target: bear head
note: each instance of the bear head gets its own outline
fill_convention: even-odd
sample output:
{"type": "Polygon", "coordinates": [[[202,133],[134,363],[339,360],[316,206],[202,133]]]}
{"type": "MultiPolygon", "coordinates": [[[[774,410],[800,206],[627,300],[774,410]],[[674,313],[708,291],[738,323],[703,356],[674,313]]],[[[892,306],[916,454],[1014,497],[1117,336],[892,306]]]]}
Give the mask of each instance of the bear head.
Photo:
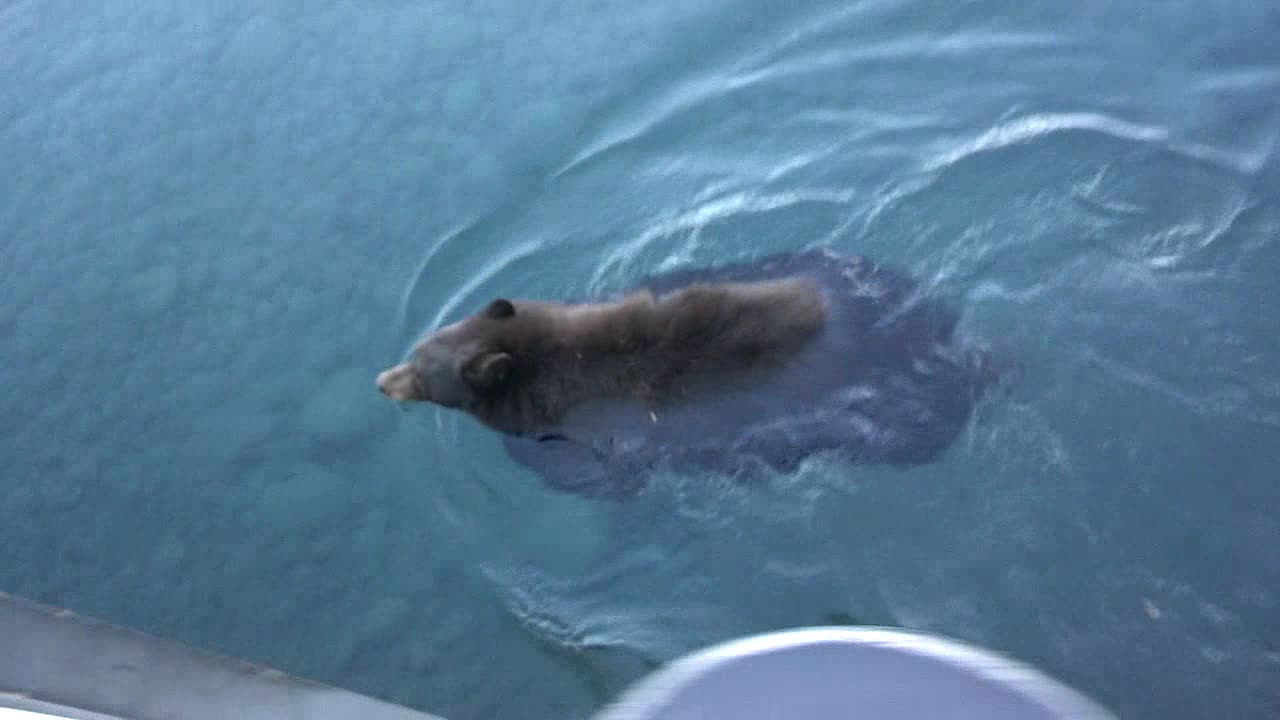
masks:
{"type": "Polygon", "coordinates": [[[375,382],[382,393],[395,400],[429,402],[448,408],[472,410],[507,380],[512,370],[513,358],[502,346],[502,341],[516,313],[516,306],[506,298],[493,301],[481,312],[429,334],[416,346],[409,360],[381,372],[375,382]]]}

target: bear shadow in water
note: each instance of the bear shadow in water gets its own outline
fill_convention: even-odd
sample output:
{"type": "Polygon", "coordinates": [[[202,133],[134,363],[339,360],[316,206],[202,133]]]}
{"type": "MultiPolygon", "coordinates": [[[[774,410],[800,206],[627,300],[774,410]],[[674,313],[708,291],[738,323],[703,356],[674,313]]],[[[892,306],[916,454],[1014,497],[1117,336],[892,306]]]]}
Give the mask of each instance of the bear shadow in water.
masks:
{"type": "Polygon", "coordinates": [[[584,496],[623,499],[641,491],[655,472],[710,473],[749,481],[769,471],[789,472],[810,456],[823,452],[852,463],[880,463],[903,467],[935,462],[964,429],[978,400],[1013,367],[982,349],[965,347],[953,337],[958,314],[937,300],[924,297],[910,277],[860,257],[841,257],[822,250],[769,256],[758,261],[654,276],[637,284],[658,296],[697,282],[746,282],[805,276],[818,282],[828,305],[827,323],[807,347],[780,367],[717,378],[683,401],[654,415],[635,401],[607,400],[577,406],[554,432],[530,436],[503,436],[510,457],[535,471],[551,488],[584,496]]]}

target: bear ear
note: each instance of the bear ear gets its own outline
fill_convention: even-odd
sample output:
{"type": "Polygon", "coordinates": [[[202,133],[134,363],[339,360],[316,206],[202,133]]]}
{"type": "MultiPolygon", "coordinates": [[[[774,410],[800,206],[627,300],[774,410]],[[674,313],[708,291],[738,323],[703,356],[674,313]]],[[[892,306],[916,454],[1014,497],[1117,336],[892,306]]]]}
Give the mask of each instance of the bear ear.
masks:
{"type": "Polygon", "coordinates": [[[475,388],[485,390],[492,388],[505,381],[510,373],[512,365],[512,359],[509,354],[501,352],[491,352],[476,357],[466,364],[463,371],[464,379],[475,388]]]}
{"type": "Polygon", "coordinates": [[[502,319],[512,317],[515,313],[515,308],[512,302],[506,299],[500,298],[492,301],[487,307],[484,313],[487,317],[495,319],[502,319]]]}

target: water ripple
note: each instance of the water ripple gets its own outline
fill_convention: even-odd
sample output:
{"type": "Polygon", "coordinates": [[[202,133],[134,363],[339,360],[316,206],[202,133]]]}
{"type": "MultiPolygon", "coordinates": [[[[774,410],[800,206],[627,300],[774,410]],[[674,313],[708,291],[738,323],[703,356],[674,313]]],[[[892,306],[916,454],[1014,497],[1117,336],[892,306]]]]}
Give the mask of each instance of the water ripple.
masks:
{"type": "Polygon", "coordinates": [[[1197,142],[1176,142],[1167,127],[1135,123],[1100,113],[1074,112],[1070,113],[1041,113],[1020,117],[992,127],[977,137],[927,161],[922,168],[927,172],[935,172],[974,156],[1036,141],[1055,134],[1074,131],[1093,132],[1123,141],[1161,145],[1181,155],[1227,169],[1244,176],[1252,176],[1264,166],[1273,149],[1274,138],[1257,148],[1245,150],[1228,149],[1197,142]]]}
{"type": "MultiPolygon", "coordinates": [[[[773,193],[739,192],[707,200],[691,209],[656,221],[630,241],[617,243],[610,247],[600,261],[590,283],[592,291],[600,292],[617,284],[618,271],[636,266],[635,261],[657,241],[684,233],[690,234],[685,245],[666,258],[666,265],[681,261],[681,252],[687,253],[696,246],[698,231],[710,224],[740,215],[762,214],[801,204],[825,204],[844,205],[849,203],[857,193],[850,189],[805,189],[773,193]]],[[[665,265],[661,263],[655,269],[665,269],[665,265]]]]}
{"type": "Polygon", "coordinates": [[[474,226],[475,222],[465,222],[444,234],[423,253],[409,279],[406,283],[400,295],[395,322],[395,326],[402,331],[406,329],[409,323],[409,314],[412,301],[428,276],[428,268],[439,251],[449,243],[474,226]]]}
{"type": "Polygon", "coordinates": [[[835,70],[841,70],[872,62],[945,59],[949,61],[973,55],[1005,50],[1042,50],[1066,44],[1060,39],[1050,34],[974,31],[943,37],[908,37],[889,41],[864,43],[809,53],[791,60],[777,62],[734,75],[726,80],[725,88],[735,90],[781,81],[788,78],[835,70]]]}
{"type": "Polygon", "coordinates": [[[533,240],[511,245],[495,258],[486,264],[459,287],[439,309],[431,321],[431,327],[438,327],[480,288],[512,264],[535,253],[541,245],[541,241],[533,240]]]}
{"type": "Polygon", "coordinates": [[[1261,397],[1266,397],[1265,387],[1253,389],[1245,382],[1229,378],[1221,382],[1218,387],[1208,387],[1194,391],[1159,377],[1151,370],[1136,367],[1107,356],[1099,348],[1085,347],[1081,351],[1086,360],[1122,383],[1155,393],[1189,409],[1196,414],[1209,417],[1246,417],[1256,422],[1280,428],[1280,415],[1259,407],[1253,402],[1255,394],[1261,397]]]}
{"type": "Polygon", "coordinates": [[[1167,129],[1161,127],[1138,124],[1096,113],[1050,113],[1021,117],[989,129],[976,138],[926,163],[925,170],[931,172],[940,170],[972,156],[1030,142],[1052,134],[1066,131],[1083,130],[1095,132],[1119,139],[1138,142],[1165,142],[1169,136],[1167,129]]]}

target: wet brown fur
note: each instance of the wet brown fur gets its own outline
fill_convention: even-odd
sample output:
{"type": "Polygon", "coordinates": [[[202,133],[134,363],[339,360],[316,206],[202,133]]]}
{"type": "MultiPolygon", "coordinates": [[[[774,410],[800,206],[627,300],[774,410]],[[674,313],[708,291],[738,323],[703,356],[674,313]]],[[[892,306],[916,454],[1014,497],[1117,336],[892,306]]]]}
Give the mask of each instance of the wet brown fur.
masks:
{"type": "Polygon", "coordinates": [[[457,329],[459,346],[470,346],[475,356],[496,352],[511,355],[510,370],[501,382],[481,393],[470,411],[484,423],[506,432],[535,432],[553,427],[576,403],[599,398],[632,398],[652,409],[679,399],[693,379],[759,368],[782,360],[802,347],[822,328],[827,313],[820,288],[805,278],[753,283],[692,285],[658,298],[644,290],[613,302],[572,305],[552,302],[516,301],[514,315],[498,318],[483,312],[467,319],[457,329]]]}

